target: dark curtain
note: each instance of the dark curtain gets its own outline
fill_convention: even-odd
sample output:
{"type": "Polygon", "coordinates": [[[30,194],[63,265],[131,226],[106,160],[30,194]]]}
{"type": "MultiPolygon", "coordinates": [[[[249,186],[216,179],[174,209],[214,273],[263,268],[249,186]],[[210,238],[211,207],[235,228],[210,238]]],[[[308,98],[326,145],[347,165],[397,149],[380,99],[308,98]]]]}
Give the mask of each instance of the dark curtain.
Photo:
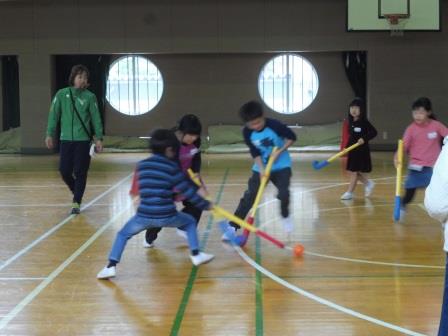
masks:
{"type": "Polygon", "coordinates": [[[104,117],[105,113],[106,93],[107,86],[106,82],[110,64],[111,56],[107,55],[61,55],[59,56],[55,56],[55,88],[53,95],[60,89],[68,86],[68,80],[71,69],[74,65],[81,64],[85,65],[89,70],[90,74],[89,81],[90,85],[88,89],[95,94],[98,100],[98,105],[104,128],[105,126],[105,122],[104,117]]]}
{"type": "Polygon", "coordinates": [[[367,53],[364,51],[352,51],[348,52],[344,52],[342,57],[345,70],[347,77],[354,92],[355,96],[361,98],[366,102],[367,94],[367,53]]]}
{"type": "Polygon", "coordinates": [[[3,112],[3,131],[7,130],[11,128],[16,128],[20,126],[20,113],[19,80],[18,61],[17,56],[1,56],[2,76],[2,86],[3,106],[2,105],[3,112]]]}

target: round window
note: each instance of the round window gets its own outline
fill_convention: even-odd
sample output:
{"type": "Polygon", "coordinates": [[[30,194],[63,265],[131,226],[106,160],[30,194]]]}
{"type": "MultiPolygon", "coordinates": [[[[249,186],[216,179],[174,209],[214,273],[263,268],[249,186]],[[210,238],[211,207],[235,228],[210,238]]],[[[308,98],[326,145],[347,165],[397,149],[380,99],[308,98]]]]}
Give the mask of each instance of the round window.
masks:
{"type": "Polygon", "coordinates": [[[111,105],[118,111],[124,114],[133,116],[143,114],[152,110],[159,102],[162,96],[164,86],[162,76],[158,68],[152,62],[145,58],[140,56],[125,56],[119,58],[111,65],[108,76],[106,98],[111,105]]]}
{"type": "Polygon", "coordinates": [[[275,111],[284,114],[291,114],[300,112],[307,108],[313,101],[317,95],[319,84],[317,73],[315,69],[309,61],[299,55],[293,54],[283,54],[272,59],[264,66],[259,76],[258,85],[259,93],[265,104],[275,111]]]}

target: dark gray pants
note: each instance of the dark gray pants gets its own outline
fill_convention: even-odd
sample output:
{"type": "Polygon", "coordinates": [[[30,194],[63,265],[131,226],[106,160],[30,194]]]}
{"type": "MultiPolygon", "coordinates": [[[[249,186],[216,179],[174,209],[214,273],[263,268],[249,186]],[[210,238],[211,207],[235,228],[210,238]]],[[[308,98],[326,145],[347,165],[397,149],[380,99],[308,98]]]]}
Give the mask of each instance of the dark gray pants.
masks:
{"type": "MultiPolygon", "coordinates": [[[[185,200],[183,203],[184,207],[181,212],[191,215],[196,221],[196,228],[201,218],[202,211],[194,206],[193,204],[185,200]]],[[[145,237],[146,241],[148,244],[152,244],[157,238],[158,237],[158,233],[162,230],[162,227],[155,227],[157,228],[153,228],[146,230],[145,237]]]]}
{"type": "MultiPolygon", "coordinates": [[[[281,205],[281,214],[283,218],[289,217],[289,209],[290,195],[289,188],[291,176],[291,168],[286,168],[273,172],[271,172],[269,180],[275,185],[278,191],[277,197],[280,201],[281,205]]],[[[248,181],[248,189],[244,193],[235,212],[236,216],[242,219],[244,219],[250,210],[255,200],[260,183],[260,175],[258,172],[254,172],[248,181]]],[[[240,227],[235,223],[231,223],[229,224],[238,229],[240,227]]]]}

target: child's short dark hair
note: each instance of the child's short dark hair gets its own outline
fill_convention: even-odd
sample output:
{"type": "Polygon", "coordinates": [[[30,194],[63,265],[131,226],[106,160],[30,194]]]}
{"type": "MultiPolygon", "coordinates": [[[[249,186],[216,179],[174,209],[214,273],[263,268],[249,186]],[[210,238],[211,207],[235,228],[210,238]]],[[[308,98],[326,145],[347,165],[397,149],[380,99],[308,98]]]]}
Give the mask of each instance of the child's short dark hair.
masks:
{"type": "Polygon", "coordinates": [[[261,117],[264,115],[262,104],[256,101],[249,101],[242,106],[239,111],[239,114],[241,118],[244,122],[248,122],[261,117]]]}
{"type": "Polygon", "coordinates": [[[426,97],[421,97],[412,103],[412,110],[417,110],[415,109],[423,108],[427,111],[430,112],[429,117],[430,119],[437,120],[437,118],[435,114],[433,113],[432,108],[432,104],[430,99],[426,97]]]}
{"type": "Polygon", "coordinates": [[[359,109],[363,109],[365,105],[364,100],[362,98],[356,97],[355,97],[350,104],[349,107],[353,107],[355,106],[361,108],[359,109]]]}
{"type": "Polygon", "coordinates": [[[184,134],[200,135],[202,131],[202,127],[201,123],[199,119],[196,115],[190,114],[184,116],[180,119],[178,123],[177,130],[181,131],[184,134]]]}
{"type": "Polygon", "coordinates": [[[432,104],[429,98],[425,97],[421,97],[414,101],[412,105],[412,110],[415,110],[419,108],[423,108],[428,111],[432,111],[432,104]]]}
{"type": "Polygon", "coordinates": [[[155,154],[159,154],[164,155],[167,148],[171,147],[177,153],[180,146],[179,141],[175,134],[172,130],[164,129],[158,129],[151,133],[151,137],[149,143],[149,147],[151,151],[155,154]]]}
{"type": "Polygon", "coordinates": [[[68,82],[70,86],[73,86],[75,77],[79,74],[86,73],[88,79],[90,74],[88,68],[85,66],[81,64],[77,64],[79,65],[74,65],[71,69],[71,71],[68,82]]]}
{"type": "MultiPolygon", "coordinates": [[[[363,99],[358,97],[357,97],[353,99],[349,105],[349,109],[351,107],[358,107],[360,112],[359,119],[361,120],[365,120],[367,119],[365,103],[363,99]]],[[[352,123],[353,125],[353,118],[350,113],[350,109],[348,113],[348,119],[351,125],[352,123]]]]}

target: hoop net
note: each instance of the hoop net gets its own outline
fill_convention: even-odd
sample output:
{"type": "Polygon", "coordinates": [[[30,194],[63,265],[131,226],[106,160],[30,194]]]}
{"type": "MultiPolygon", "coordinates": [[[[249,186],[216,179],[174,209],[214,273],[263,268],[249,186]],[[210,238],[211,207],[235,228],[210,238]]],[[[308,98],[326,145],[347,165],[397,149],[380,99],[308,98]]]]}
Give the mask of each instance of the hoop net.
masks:
{"type": "Polygon", "coordinates": [[[391,33],[389,34],[392,36],[403,36],[404,32],[404,29],[408,21],[409,17],[409,15],[405,14],[384,14],[384,18],[388,21],[391,33]]]}

